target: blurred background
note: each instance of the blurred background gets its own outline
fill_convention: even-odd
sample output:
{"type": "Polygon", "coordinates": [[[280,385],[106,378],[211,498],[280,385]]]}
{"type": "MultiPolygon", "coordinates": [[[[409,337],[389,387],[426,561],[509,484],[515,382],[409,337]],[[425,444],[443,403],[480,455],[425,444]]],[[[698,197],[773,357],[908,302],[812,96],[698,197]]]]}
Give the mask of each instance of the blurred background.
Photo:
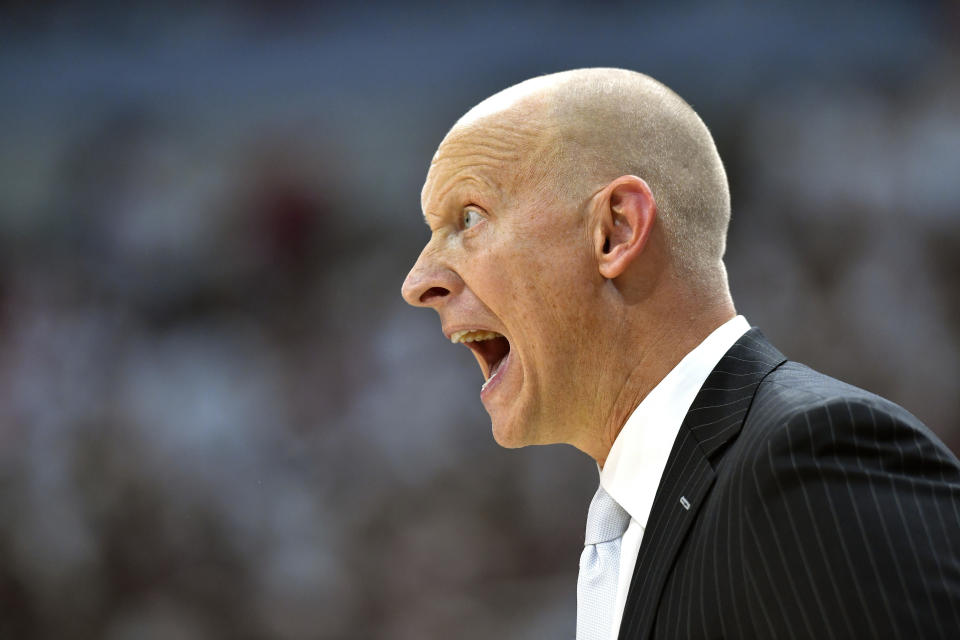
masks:
{"type": "Polygon", "coordinates": [[[573,636],[576,575],[587,505],[596,487],[596,468],[586,457],[564,446],[507,451],[495,446],[478,395],[482,378],[468,350],[445,343],[435,314],[406,307],[398,294],[402,280],[428,236],[419,212],[419,190],[433,150],[455,118],[484,97],[529,76],[580,66],[622,66],[653,74],[691,102],[714,132],[732,184],[734,211],[727,254],[738,309],[789,356],[898,401],[960,452],[960,11],[956,2],[791,3],[680,1],[661,6],[624,2],[488,2],[466,5],[276,2],[0,3],[0,592],[0,638],[133,639],[563,638],[573,636]]]}

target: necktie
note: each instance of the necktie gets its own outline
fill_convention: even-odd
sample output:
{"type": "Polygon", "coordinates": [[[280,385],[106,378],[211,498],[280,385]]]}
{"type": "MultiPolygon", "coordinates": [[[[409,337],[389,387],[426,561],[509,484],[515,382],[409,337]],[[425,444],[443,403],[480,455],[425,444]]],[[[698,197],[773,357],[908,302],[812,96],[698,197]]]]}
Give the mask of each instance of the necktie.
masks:
{"type": "Polygon", "coordinates": [[[600,486],[590,504],[586,524],[585,547],[580,560],[577,590],[577,617],[576,640],[609,640],[619,571],[620,547],[622,536],[630,521],[630,515],[600,486]]]}

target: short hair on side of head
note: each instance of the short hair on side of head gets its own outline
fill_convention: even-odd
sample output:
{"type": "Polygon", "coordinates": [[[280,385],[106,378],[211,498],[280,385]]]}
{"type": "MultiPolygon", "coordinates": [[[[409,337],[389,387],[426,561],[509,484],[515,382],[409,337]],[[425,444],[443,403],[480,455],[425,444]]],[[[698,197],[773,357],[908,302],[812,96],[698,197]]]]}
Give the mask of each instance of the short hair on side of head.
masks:
{"type": "Polygon", "coordinates": [[[610,181],[622,175],[632,174],[644,179],[651,188],[668,246],[677,267],[693,278],[711,280],[721,269],[730,214],[730,196],[726,173],[709,130],[690,105],[662,83],[640,73],[621,69],[596,68],[572,70],[538,78],[552,80],[551,120],[558,165],[556,188],[563,190],[567,197],[581,201],[610,181]]]}

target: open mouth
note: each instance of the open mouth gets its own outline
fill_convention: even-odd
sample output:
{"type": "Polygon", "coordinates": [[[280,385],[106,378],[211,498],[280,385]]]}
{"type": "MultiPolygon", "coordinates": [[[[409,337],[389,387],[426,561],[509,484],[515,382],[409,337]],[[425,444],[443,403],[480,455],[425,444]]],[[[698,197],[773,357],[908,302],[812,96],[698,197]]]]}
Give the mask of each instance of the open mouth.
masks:
{"type": "Polygon", "coordinates": [[[485,379],[484,388],[495,378],[510,352],[510,342],[502,335],[493,331],[479,330],[464,330],[455,332],[451,337],[452,343],[463,343],[472,350],[480,365],[485,379]]]}

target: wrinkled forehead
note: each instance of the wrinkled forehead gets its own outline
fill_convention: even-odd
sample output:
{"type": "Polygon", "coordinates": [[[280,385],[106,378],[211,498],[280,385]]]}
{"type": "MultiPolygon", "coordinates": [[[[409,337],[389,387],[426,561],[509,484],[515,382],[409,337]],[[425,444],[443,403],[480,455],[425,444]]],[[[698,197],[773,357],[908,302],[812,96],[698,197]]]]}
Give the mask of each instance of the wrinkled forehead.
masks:
{"type": "Polygon", "coordinates": [[[421,195],[421,201],[425,211],[440,202],[452,188],[465,183],[502,194],[514,193],[533,184],[538,175],[549,170],[549,158],[547,153],[551,131],[542,114],[525,109],[523,113],[502,112],[466,122],[459,122],[444,138],[433,157],[421,195]]]}

